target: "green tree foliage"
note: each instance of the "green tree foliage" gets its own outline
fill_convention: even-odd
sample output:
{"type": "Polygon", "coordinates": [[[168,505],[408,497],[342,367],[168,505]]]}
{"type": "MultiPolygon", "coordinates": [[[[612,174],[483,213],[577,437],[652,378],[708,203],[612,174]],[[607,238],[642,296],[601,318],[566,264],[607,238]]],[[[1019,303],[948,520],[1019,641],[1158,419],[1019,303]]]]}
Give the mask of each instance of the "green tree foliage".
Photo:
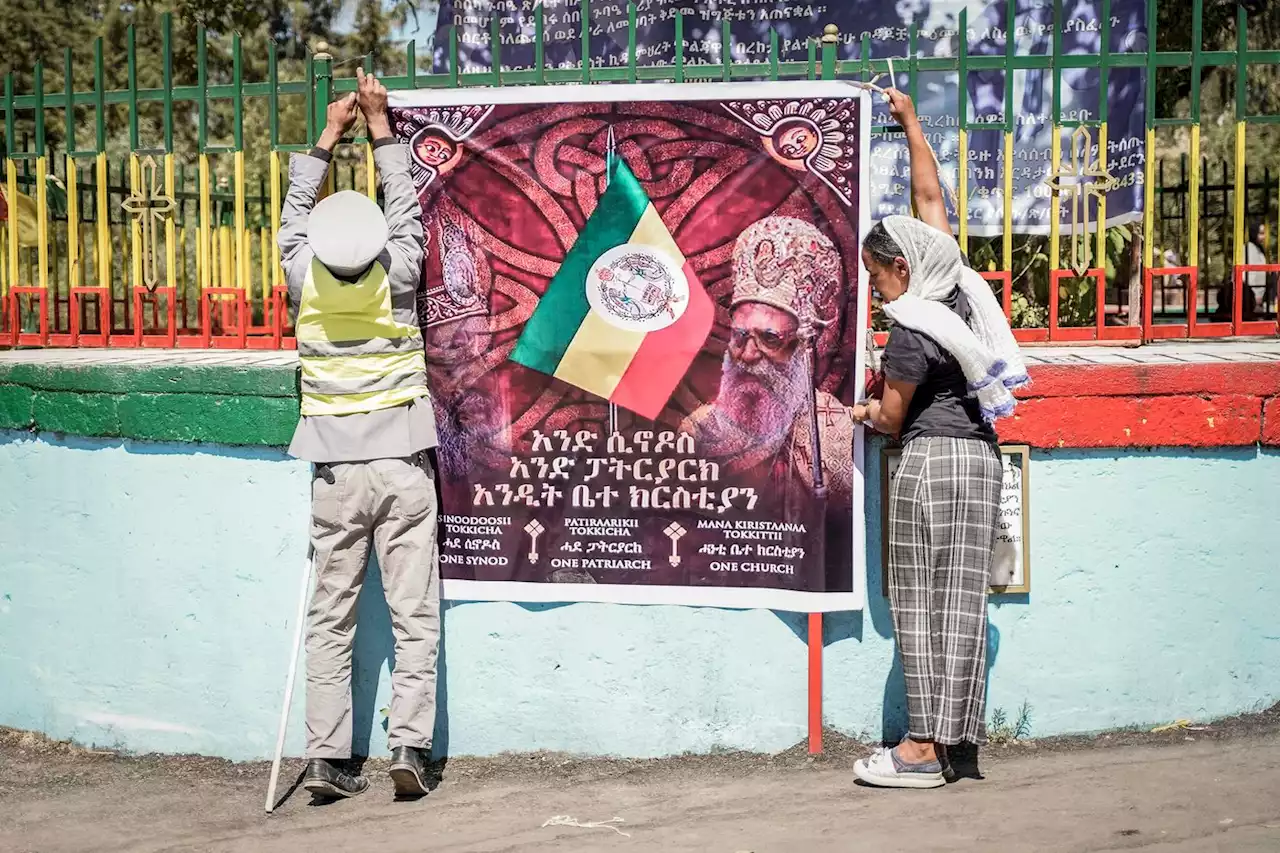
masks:
{"type": "Polygon", "coordinates": [[[3,35],[3,48],[0,52],[0,78],[13,72],[16,93],[30,92],[33,84],[33,69],[38,61],[45,61],[45,87],[61,87],[63,83],[63,55],[66,48],[72,48],[75,68],[88,68],[92,74],[92,41],[101,30],[102,16],[99,4],[77,0],[3,0],[0,4],[0,31],[3,35]]]}

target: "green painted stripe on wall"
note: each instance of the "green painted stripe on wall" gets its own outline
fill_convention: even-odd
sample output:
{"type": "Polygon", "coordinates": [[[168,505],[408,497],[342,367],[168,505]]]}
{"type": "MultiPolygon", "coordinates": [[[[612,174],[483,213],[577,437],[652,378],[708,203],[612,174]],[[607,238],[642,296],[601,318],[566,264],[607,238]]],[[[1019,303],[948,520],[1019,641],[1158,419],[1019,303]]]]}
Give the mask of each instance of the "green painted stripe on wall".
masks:
{"type": "Polygon", "coordinates": [[[29,388],[13,386],[0,385],[0,429],[29,429],[33,424],[33,406],[34,392],[29,388]]]}
{"type": "Polygon", "coordinates": [[[246,446],[288,446],[299,417],[296,366],[226,366],[60,365],[0,364],[0,429],[157,441],[202,442],[246,446]]]}
{"type": "Polygon", "coordinates": [[[149,393],[201,393],[296,398],[298,394],[297,365],[261,366],[202,365],[190,363],[176,364],[172,366],[113,364],[55,365],[0,362],[0,385],[17,385],[46,390],[116,393],[144,392],[149,393]]]}

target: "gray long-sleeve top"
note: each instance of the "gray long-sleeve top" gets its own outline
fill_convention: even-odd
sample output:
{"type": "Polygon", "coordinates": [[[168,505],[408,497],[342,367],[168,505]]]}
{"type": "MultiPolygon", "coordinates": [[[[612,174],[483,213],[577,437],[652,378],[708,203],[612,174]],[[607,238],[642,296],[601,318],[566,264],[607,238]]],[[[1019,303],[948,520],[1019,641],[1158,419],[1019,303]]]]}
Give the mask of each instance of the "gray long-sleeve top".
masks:
{"type": "MultiPolygon", "coordinates": [[[[301,417],[289,449],[291,456],[318,464],[407,457],[436,445],[437,439],[433,406],[425,396],[399,407],[354,415],[301,417]]],[[[424,252],[424,234],[420,218],[421,210],[410,175],[406,148],[392,137],[374,141],[374,160],[381,177],[388,228],[388,245],[377,261],[387,270],[395,320],[417,328],[416,292],[421,280],[424,252]]],[[[314,257],[308,241],[308,219],[330,165],[330,153],[316,148],[309,154],[294,154],[290,163],[290,185],[283,205],[278,241],[291,305],[296,314],[307,274],[314,257]]]]}

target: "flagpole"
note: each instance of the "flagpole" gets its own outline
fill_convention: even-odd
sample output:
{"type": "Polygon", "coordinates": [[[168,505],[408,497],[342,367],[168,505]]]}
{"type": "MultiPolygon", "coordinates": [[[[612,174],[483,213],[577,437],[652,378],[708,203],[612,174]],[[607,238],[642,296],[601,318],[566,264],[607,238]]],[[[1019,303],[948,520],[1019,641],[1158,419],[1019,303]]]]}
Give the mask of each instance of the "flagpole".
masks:
{"type": "MultiPolygon", "coordinates": [[[[611,174],[616,154],[616,143],[613,126],[610,124],[607,129],[606,150],[605,154],[606,158],[605,187],[608,188],[611,174]]],[[[616,404],[611,401],[608,404],[608,431],[611,436],[617,433],[618,412],[616,404]]]]}
{"type": "Polygon", "coordinates": [[[826,499],[828,490],[824,477],[819,429],[817,393],[818,334],[812,322],[806,321],[801,332],[802,339],[806,342],[809,381],[810,401],[809,410],[812,476],[815,497],[822,501],[826,499]]]}

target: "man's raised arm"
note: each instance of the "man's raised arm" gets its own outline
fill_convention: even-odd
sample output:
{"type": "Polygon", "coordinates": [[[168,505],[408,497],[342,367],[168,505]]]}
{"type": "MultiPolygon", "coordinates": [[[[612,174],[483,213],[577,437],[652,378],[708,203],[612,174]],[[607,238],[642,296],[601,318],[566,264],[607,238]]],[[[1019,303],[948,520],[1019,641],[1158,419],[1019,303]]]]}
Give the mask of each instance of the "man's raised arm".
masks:
{"type": "Polygon", "coordinates": [[[360,108],[364,115],[383,189],[383,205],[388,227],[388,246],[394,256],[404,267],[405,285],[415,289],[420,282],[424,251],[424,233],[421,221],[421,209],[410,173],[407,148],[393,135],[387,113],[387,93],[385,87],[371,75],[366,75],[361,68],[357,71],[360,108]]]}
{"type": "Polygon", "coordinates": [[[289,290],[291,304],[297,306],[300,300],[302,284],[312,256],[308,241],[308,220],[315,203],[319,188],[327,176],[333,149],[354,123],[356,116],[356,97],[353,93],[329,105],[327,125],[315,148],[308,154],[298,154],[291,157],[289,188],[282,205],[280,228],[277,241],[281,252],[281,260],[289,290]]]}

